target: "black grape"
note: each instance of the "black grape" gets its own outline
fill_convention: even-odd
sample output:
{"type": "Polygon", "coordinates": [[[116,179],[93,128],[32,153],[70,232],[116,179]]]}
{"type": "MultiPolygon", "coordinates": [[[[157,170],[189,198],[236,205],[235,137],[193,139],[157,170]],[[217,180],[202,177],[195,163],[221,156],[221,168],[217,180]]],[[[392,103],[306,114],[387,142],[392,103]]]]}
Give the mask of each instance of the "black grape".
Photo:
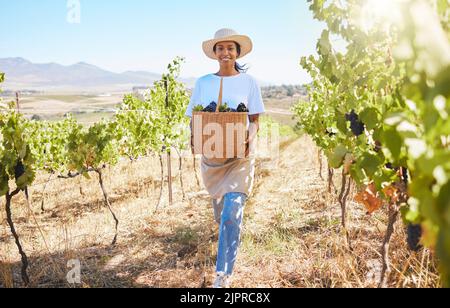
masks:
{"type": "Polygon", "coordinates": [[[422,245],[420,245],[420,240],[422,236],[422,228],[420,224],[409,224],[407,227],[407,243],[410,250],[415,252],[419,251],[422,247],[422,245]]]}

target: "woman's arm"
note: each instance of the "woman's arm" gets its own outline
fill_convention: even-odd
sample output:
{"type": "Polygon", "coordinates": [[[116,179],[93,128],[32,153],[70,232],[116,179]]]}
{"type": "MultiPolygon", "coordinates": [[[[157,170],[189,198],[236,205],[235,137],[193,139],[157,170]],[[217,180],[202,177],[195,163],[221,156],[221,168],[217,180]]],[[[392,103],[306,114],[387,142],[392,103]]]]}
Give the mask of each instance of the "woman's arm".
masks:
{"type": "Polygon", "coordinates": [[[190,124],[191,140],[191,151],[193,155],[194,153],[194,149],[193,138],[192,123],[192,119],[191,117],[190,124]]]}
{"type": "Polygon", "coordinates": [[[248,140],[251,141],[255,138],[259,130],[259,119],[260,115],[258,114],[254,115],[250,115],[249,118],[250,122],[249,131],[249,136],[248,140]]]}

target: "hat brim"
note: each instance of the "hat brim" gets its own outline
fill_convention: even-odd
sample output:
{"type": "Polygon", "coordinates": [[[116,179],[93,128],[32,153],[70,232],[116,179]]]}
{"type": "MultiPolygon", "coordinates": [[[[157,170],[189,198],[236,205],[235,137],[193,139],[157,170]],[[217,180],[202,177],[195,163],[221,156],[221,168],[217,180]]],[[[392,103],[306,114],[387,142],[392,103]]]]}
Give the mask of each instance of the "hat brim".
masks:
{"type": "Polygon", "coordinates": [[[231,35],[233,36],[229,36],[218,39],[214,39],[203,42],[202,47],[205,54],[210,58],[214,60],[218,60],[215,54],[213,49],[216,44],[220,42],[229,41],[233,41],[237,42],[240,46],[241,48],[241,52],[239,56],[236,58],[238,59],[243,57],[251,52],[253,48],[253,44],[251,40],[248,36],[242,35],[231,35]]]}

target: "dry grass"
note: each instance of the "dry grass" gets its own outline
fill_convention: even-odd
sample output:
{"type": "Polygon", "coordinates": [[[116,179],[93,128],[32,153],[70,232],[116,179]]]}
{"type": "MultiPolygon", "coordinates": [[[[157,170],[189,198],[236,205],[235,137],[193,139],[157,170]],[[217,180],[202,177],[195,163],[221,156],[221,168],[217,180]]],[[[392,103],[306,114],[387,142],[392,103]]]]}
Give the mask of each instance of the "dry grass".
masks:
{"type": "MultiPolygon", "coordinates": [[[[183,177],[188,199],[183,202],[177,169],[178,159],[173,160],[174,204],[169,206],[165,187],[162,206],[158,212],[154,212],[159,194],[160,180],[159,159],[148,158],[132,163],[124,162],[106,171],[106,183],[114,209],[120,221],[118,244],[113,247],[109,246],[114,234],[114,223],[104,204],[102,194],[96,176],[89,180],[83,178],[50,181],[45,194],[45,213],[40,212],[43,184],[31,187],[32,211],[28,210],[22,196],[13,200],[13,215],[22,243],[30,258],[31,285],[38,287],[71,287],[66,278],[68,260],[77,259],[81,262],[82,283],[76,287],[207,287],[212,284],[217,245],[217,231],[208,194],[197,186],[192,167],[192,157],[184,160],[183,177]]],[[[247,204],[241,247],[235,269],[234,287],[376,287],[380,268],[380,251],[387,219],[385,213],[380,212],[369,218],[358,204],[350,202],[350,229],[354,250],[349,251],[340,223],[340,209],[335,197],[326,192],[327,184],[319,178],[316,149],[307,137],[283,143],[278,166],[272,161],[258,161],[257,179],[253,195],[247,204]]],[[[432,254],[427,249],[417,254],[407,251],[402,223],[398,221],[391,247],[392,271],[389,276],[389,287],[438,287],[439,280],[432,254]]],[[[11,236],[2,210],[0,214],[0,287],[21,286],[19,256],[11,236]]],[[[46,182],[47,176],[41,175],[36,183],[46,182]]]]}

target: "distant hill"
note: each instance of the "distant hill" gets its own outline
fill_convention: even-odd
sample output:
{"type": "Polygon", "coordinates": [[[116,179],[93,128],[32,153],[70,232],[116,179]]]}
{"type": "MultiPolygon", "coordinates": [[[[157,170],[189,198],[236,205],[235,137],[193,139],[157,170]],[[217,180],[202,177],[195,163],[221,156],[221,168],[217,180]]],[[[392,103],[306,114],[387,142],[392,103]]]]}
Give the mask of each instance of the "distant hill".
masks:
{"type": "Polygon", "coordinates": [[[262,94],[263,98],[276,99],[281,99],[291,97],[304,97],[308,96],[306,87],[301,85],[283,85],[279,86],[263,86],[262,89],[262,94]]]}
{"type": "MultiPolygon", "coordinates": [[[[6,76],[5,82],[2,86],[3,89],[12,90],[22,90],[59,91],[131,91],[133,87],[140,86],[148,86],[152,85],[154,81],[161,78],[161,74],[142,71],[129,71],[122,73],[116,73],[108,71],[87,63],[82,62],[68,66],[61,65],[56,63],[36,64],[22,58],[0,58],[0,71],[5,72],[6,76]]],[[[189,87],[193,87],[195,83],[196,78],[179,78],[189,87]]]]}

